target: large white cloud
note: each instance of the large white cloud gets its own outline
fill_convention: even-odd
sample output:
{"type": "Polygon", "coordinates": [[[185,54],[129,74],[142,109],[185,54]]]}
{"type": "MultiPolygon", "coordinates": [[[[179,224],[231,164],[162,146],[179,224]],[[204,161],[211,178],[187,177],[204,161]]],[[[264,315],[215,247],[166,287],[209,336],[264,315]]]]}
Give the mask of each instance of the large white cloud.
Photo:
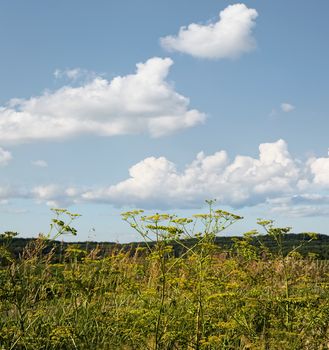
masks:
{"type": "Polygon", "coordinates": [[[0,187],[0,200],[7,200],[11,198],[26,198],[33,199],[40,203],[45,203],[50,206],[66,206],[83,202],[97,203],[102,202],[117,206],[133,206],[156,209],[181,208],[196,208],[203,204],[204,200],[216,198],[218,204],[237,208],[261,205],[277,213],[296,216],[313,216],[327,215],[329,211],[329,157],[310,158],[303,161],[293,158],[289,152],[286,142],[281,139],[275,142],[260,144],[258,157],[252,157],[244,155],[237,155],[234,159],[230,159],[226,151],[218,151],[211,155],[206,155],[202,152],[198,153],[193,161],[181,170],[172,162],[164,157],[149,157],[132,166],[129,170],[129,177],[121,182],[101,188],[97,187],[89,188],[67,187],[62,185],[50,184],[39,185],[31,189],[0,187]]]}
{"type": "Polygon", "coordinates": [[[166,80],[170,67],[174,63],[171,59],[154,57],[143,63],[137,64],[137,70],[135,74],[116,77],[110,81],[99,77],[79,87],[66,86],[54,92],[46,92],[42,95],[28,99],[12,99],[6,106],[0,107],[0,139],[2,143],[16,143],[37,140],[66,138],[85,133],[107,136],[140,133],[148,133],[155,137],[164,135],[202,123],[205,119],[205,115],[194,109],[189,109],[189,99],[177,93],[174,89],[166,80]]]}
{"type": "Polygon", "coordinates": [[[219,13],[219,19],[217,22],[204,25],[193,23],[185,27],[180,28],[178,35],[174,36],[167,36],[160,39],[161,46],[170,51],[177,51],[189,54],[196,57],[213,59],[234,58],[239,56],[244,53],[252,51],[256,47],[256,43],[252,33],[252,29],[255,24],[255,20],[258,15],[256,10],[247,8],[248,7],[242,3],[229,6],[219,13]]]}
{"type": "Polygon", "coordinates": [[[329,190],[329,183],[325,183],[324,179],[329,177],[329,171],[323,166],[316,165],[325,163],[329,158],[320,158],[302,163],[292,158],[287,148],[287,144],[282,140],[272,143],[264,143],[259,146],[259,158],[238,155],[231,162],[225,151],[220,151],[208,156],[201,152],[195,158],[183,171],[179,171],[175,164],[163,157],[156,158],[152,157],[147,158],[131,167],[129,171],[129,178],[115,185],[85,192],[82,196],[83,200],[107,202],[118,205],[133,205],[141,207],[166,208],[177,208],[198,207],[204,199],[217,198],[219,204],[228,205],[235,208],[254,205],[271,203],[273,208],[282,207],[286,202],[276,202],[272,200],[285,196],[291,199],[298,194],[304,197],[304,202],[291,202],[294,206],[322,204],[314,201],[319,190],[318,182],[322,180],[320,193],[329,190]],[[304,187],[299,184],[306,183],[304,187]]]}

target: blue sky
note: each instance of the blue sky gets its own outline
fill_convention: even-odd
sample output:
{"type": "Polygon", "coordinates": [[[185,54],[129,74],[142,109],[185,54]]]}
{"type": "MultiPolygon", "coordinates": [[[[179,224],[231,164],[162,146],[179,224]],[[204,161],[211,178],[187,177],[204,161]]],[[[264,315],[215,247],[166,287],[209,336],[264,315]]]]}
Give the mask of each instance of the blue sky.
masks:
{"type": "Polygon", "coordinates": [[[279,225],[292,225],[295,231],[314,231],[328,233],[329,198],[328,78],[329,46],[328,1],[247,1],[240,3],[229,1],[108,1],[58,1],[54,2],[5,0],[0,3],[0,202],[1,230],[15,230],[25,237],[48,231],[52,207],[66,207],[71,211],[83,214],[76,224],[79,231],[78,239],[85,240],[92,235],[95,240],[130,241],[140,238],[120,219],[120,212],[132,208],[146,208],[149,212],[166,211],[186,216],[204,210],[204,199],[217,198],[217,206],[246,217],[227,234],[239,234],[256,227],[256,217],[274,218],[279,225]]]}

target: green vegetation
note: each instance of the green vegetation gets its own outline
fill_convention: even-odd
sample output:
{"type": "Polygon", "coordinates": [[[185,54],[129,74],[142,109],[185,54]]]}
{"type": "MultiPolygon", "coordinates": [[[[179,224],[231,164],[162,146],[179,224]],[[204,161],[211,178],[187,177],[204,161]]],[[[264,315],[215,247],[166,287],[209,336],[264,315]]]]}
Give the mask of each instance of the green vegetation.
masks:
{"type": "MultiPolygon", "coordinates": [[[[52,262],[60,262],[67,248],[74,248],[86,251],[88,253],[96,249],[99,257],[105,257],[112,254],[113,251],[130,252],[131,255],[135,255],[136,249],[147,248],[146,242],[119,243],[113,242],[96,242],[92,241],[84,242],[72,242],[68,243],[63,241],[48,241],[43,251],[44,254],[53,249],[52,262]]],[[[304,258],[311,256],[320,260],[329,260],[329,235],[317,234],[317,238],[306,244],[300,244],[308,240],[308,236],[303,233],[296,234],[294,233],[288,233],[283,236],[282,243],[285,254],[298,247],[298,251],[304,258]]],[[[21,255],[26,247],[37,239],[31,238],[26,238],[14,237],[11,242],[9,249],[12,257],[16,259],[21,255]]],[[[230,252],[237,240],[243,240],[244,238],[240,236],[216,236],[213,243],[222,251],[230,252]]],[[[277,252],[277,244],[273,237],[269,235],[261,235],[263,236],[251,237],[251,244],[260,247],[260,242],[264,245],[273,253],[277,252]]],[[[187,249],[183,246],[190,247],[198,241],[193,239],[182,239],[183,245],[173,241],[170,242],[175,256],[178,257],[187,249]]],[[[149,242],[149,246],[153,248],[156,242],[149,242]]],[[[0,245],[2,241],[0,236],[0,245]]]]}
{"type": "Polygon", "coordinates": [[[213,208],[213,202],[209,200],[209,211],[205,214],[198,214],[191,218],[180,218],[170,215],[158,214],[144,217],[142,211],[124,212],[123,219],[143,237],[144,244],[118,245],[114,244],[104,245],[92,243],[63,245],[55,240],[65,234],[77,234],[72,225],[77,216],[65,210],[55,210],[50,233],[35,240],[19,240],[13,232],[2,233],[0,248],[0,349],[11,349],[208,349],[327,349],[329,342],[329,263],[318,257],[313,250],[318,237],[312,233],[291,236],[289,228],[278,228],[270,221],[258,221],[265,235],[252,231],[239,238],[227,238],[221,241],[217,235],[242,217],[213,208]]]}

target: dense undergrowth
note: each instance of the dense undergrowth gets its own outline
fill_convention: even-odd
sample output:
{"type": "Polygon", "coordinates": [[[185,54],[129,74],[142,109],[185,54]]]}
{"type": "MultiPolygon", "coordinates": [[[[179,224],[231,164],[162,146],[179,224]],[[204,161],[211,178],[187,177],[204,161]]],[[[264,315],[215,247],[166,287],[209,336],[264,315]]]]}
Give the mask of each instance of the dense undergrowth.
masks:
{"type": "MultiPolygon", "coordinates": [[[[53,220],[51,233],[29,243],[18,259],[14,258],[10,252],[10,244],[13,234],[9,232],[2,234],[0,253],[1,262],[0,277],[0,349],[11,349],[198,349],[329,349],[329,266],[326,260],[316,260],[313,256],[303,257],[298,253],[298,246],[287,253],[283,251],[282,241],[289,228],[276,228],[270,220],[258,222],[277,244],[276,252],[268,250],[261,240],[259,245],[250,244],[260,235],[254,231],[247,233],[231,247],[225,250],[213,242],[218,234],[241,217],[213,208],[209,201],[209,212],[186,219],[160,214],[144,217],[140,210],[123,214],[123,219],[144,238],[145,245],[133,251],[113,248],[108,256],[101,255],[98,248],[88,251],[73,246],[66,249],[58,262],[54,262],[54,250],[44,250],[53,240],[66,233],[77,234],[71,224],[76,216],[64,210],[55,210],[56,216],[53,220]],[[172,242],[182,247],[182,253],[178,256],[174,253],[172,242]],[[186,239],[193,239],[193,244],[185,246],[186,239]]],[[[316,238],[314,234],[308,234],[302,245],[316,238]]]]}

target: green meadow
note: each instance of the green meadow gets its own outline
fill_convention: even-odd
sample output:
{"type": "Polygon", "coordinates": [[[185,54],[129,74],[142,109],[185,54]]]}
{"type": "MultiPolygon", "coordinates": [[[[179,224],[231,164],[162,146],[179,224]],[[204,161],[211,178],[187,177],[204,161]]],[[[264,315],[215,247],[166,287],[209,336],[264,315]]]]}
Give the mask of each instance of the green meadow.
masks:
{"type": "Polygon", "coordinates": [[[58,244],[65,234],[78,235],[73,225],[78,216],[65,210],[55,209],[50,233],[29,241],[17,252],[14,248],[17,242],[16,233],[7,231],[1,235],[0,259],[0,348],[4,350],[19,349],[125,349],[129,350],[188,349],[329,349],[329,262],[307,247],[313,247],[319,236],[313,233],[300,234],[293,244],[287,244],[290,228],[279,228],[271,221],[259,220],[260,230],[248,232],[242,237],[229,239],[229,244],[221,244],[217,237],[225,236],[225,229],[243,218],[234,214],[212,208],[214,203],[210,200],[208,213],[195,215],[191,218],[180,218],[172,215],[158,214],[146,216],[139,210],[124,213],[122,217],[132,229],[139,233],[142,243],[126,245],[113,244],[107,249],[98,244],[58,244]]]}

